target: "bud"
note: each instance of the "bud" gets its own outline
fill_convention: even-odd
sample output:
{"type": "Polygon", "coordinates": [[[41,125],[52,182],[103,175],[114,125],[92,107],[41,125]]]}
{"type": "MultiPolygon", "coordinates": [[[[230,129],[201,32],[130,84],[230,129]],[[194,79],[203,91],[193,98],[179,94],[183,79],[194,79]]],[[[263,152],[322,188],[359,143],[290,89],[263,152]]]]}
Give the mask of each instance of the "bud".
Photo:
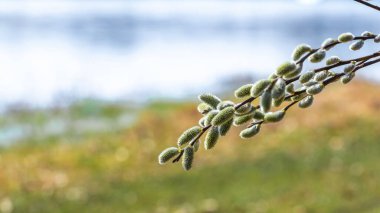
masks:
{"type": "Polygon", "coordinates": [[[311,51],[312,49],[309,45],[305,44],[301,44],[297,46],[294,50],[292,54],[292,59],[295,61],[299,60],[303,55],[311,51]]]}
{"type": "Polygon", "coordinates": [[[315,76],[315,78],[314,76],[315,81],[321,81],[325,80],[328,76],[328,74],[327,70],[323,70],[325,71],[318,72],[315,76]]]}
{"type": "Polygon", "coordinates": [[[294,94],[295,92],[295,87],[293,83],[289,84],[286,86],[286,92],[290,94],[294,94]]]}
{"type": "Polygon", "coordinates": [[[279,76],[281,76],[286,75],[290,73],[296,69],[296,64],[293,62],[285,62],[279,66],[276,71],[276,75],[279,76]]]}
{"type": "Polygon", "coordinates": [[[320,62],[324,59],[326,55],[326,51],[324,50],[319,50],[313,54],[309,57],[309,61],[312,63],[316,63],[320,62]]]}
{"type": "Polygon", "coordinates": [[[272,102],[272,106],[277,107],[282,106],[280,105],[284,102],[285,98],[285,96],[284,94],[281,98],[277,99],[273,99],[272,102]]]}
{"type": "Polygon", "coordinates": [[[182,165],[184,169],[185,170],[187,171],[191,169],[194,157],[194,151],[193,147],[186,147],[184,150],[184,152],[182,160],[182,165]]]}
{"type": "Polygon", "coordinates": [[[281,110],[279,111],[266,113],[264,119],[265,122],[277,122],[281,121],[284,117],[285,115],[285,111],[283,110],[281,110]]]}
{"type": "Polygon", "coordinates": [[[253,107],[252,107],[251,103],[248,103],[244,105],[235,110],[237,112],[234,112],[238,115],[243,115],[252,111],[253,107]]]}
{"type": "Polygon", "coordinates": [[[321,45],[321,48],[327,50],[329,50],[337,44],[338,42],[337,40],[330,38],[326,39],[321,45]]]}
{"type": "Polygon", "coordinates": [[[341,83],[346,84],[350,82],[355,76],[355,73],[353,72],[348,74],[347,74],[341,77],[340,79],[341,83]]]}
{"type": "Polygon", "coordinates": [[[345,33],[344,33],[340,35],[339,34],[338,41],[343,43],[352,41],[354,39],[354,35],[352,33],[349,32],[345,33]]]}
{"type": "Polygon", "coordinates": [[[374,42],[376,43],[380,43],[380,34],[378,35],[374,38],[374,42]]]}
{"type": "Polygon", "coordinates": [[[250,93],[252,86],[253,88],[253,84],[247,84],[242,86],[234,92],[235,96],[235,97],[239,98],[243,98],[251,95],[251,91],[250,93]]]}
{"type": "Polygon", "coordinates": [[[314,99],[313,96],[307,96],[302,100],[300,101],[298,105],[299,105],[300,108],[306,108],[311,106],[313,102],[314,99]]]}
{"type": "Polygon", "coordinates": [[[362,40],[358,40],[360,41],[357,41],[352,44],[351,44],[349,48],[353,51],[355,51],[359,50],[363,47],[364,43],[364,41],[362,40]]]}
{"type": "Polygon", "coordinates": [[[158,157],[158,160],[159,164],[164,164],[172,158],[179,154],[179,149],[176,147],[170,147],[162,151],[158,157]]]}
{"type": "Polygon", "coordinates": [[[198,140],[194,143],[193,147],[195,152],[197,152],[199,149],[200,144],[200,140],[198,140]]]}
{"type": "Polygon", "coordinates": [[[291,98],[292,101],[298,101],[302,99],[303,97],[303,95],[301,94],[297,94],[299,95],[296,95],[292,97],[291,98]]]}
{"type": "Polygon", "coordinates": [[[252,114],[242,115],[244,116],[239,116],[234,118],[233,123],[235,126],[239,126],[244,124],[248,122],[253,119],[253,117],[254,113],[250,113],[252,114]]]}
{"type": "Polygon", "coordinates": [[[251,89],[251,96],[253,97],[257,97],[261,95],[264,91],[271,83],[271,81],[269,80],[260,80],[256,82],[251,89]]]}
{"type": "Polygon", "coordinates": [[[205,125],[205,121],[207,117],[208,116],[205,116],[201,118],[198,123],[199,125],[199,126],[203,127],[207,126],[205,125]]]}
{"type": "Polygon", "coordinates": [[[279,78],[274,85],[271,91],[272,98],[276,100],[279,99],[285,95],[285,91],[286,85],[285,81],[281,78],[279,78]]]}
{"type": "Polygon", "coordinates": [[[215,127],[215,126],[211,128],[206,135],[204,143],[205,149],[208,150],[214,147],[216,144],[218,140],[219,136],[219,132],[218,127],[215,127]]]}
{"type": "Polygon", "coordinates": [[[374,34],[368,31],[365,31],[360,35],[365,37],[374,36],[374,34]]]}
{"type": "Polygon", "coordinates": [[[321,83],[319,83],[317,84],[307,88],[306,91],[306,93],[310,95],[314,95],[318,94],[324,89],[324,85],[321,83]]]}
{"type": "Polygon", "coordinates": [[[273,80],[278,78],[280,76],[278,76],[274,73],[272,73],[268,78],[268,79],[273,80]]]}
{"type": "Polygon", "coordinates": [[[219,110],[223,110],[223,109],[228,107],[233,106],[236,104],[231,101],[222,101],[222,102],[218,104],[217,109],[219,110]]]}
{"type": "Polygon", "coordinates": [[[262,112],[258,110],[256,110],[253,115],[253,118],[257,120],[261,120],[264,119],[265,114],[262,112]]]}
{"type": "Polygon", "coordinates": [[[270,90],[265,90],[263,94],[261,95],[260,99],[260,103],[261,111],[264,112],[268,112],[270,110],[271,106],[272,99],[271,92],[270,90]]]}
{"type": "Polygon", "coordinates": [[[308,82],[314,77],[315,73],[314,71],[310,71],[308,72],[307,72],[300,76],[299,81],[301,81],[299,82],[303,84],[308,82]]]}
{"type": "Polygon", "coordinates": [[[233,119],[230,119],[229,121],[219,126],[218,128],[220,136],[225,136],[231,128],[233,123],[233,119]]]}
{"type": "Polygon", "coordinates": [[[216,109],[218,104],[222,101],[219,98],[212,94],[206,93],[207,94],[203,94],[198,97],[200,101],[201,101],[207,104],[214,109],[216,109]]]}
{"type": "Polygon", "coordinates": [[[204,124],[206,125],[204,126],[209,126],[214,118],[219,112],[218,110],[213,110],[207,114],[204,124]]]}
{"type": "Polygon", "coordinates": [[[226,122],[227,122],[231,119],[232,119],[235,112],[233,105],[222,110],[212,119],[211,123],[213,126],[217,126],[221,125],[226,122]]]}
{"type": "Polygon", "coordinates": [[[344,73],[346,73],[347,74],[352,72],[352,70],[353,72],[356,66],[356,63],[355,62],[351,62],[351,63],[345,66],[344,69],[344,73]]]}
{"type": "Polygon", "coordinates": [[[197,109],[201,114],[205,114],[212,110],[212,106],[211,108],[208,104],[202,103],[200,103],[197,108],[197,109]]]}
{"type": "Polygon", "coordinates": [[[189,142],[194,139],[197,135],[201,133],[202,130],[201,127],[197,126],[195,126],[191,128],[182,133],[183,134],[179,137],[177,142],[178,146],[181,146],[189,142]]]}
{"type": "Polygon", "coordinates": [[[291,79],[298,76],[302,71],[303,67],[303,65],[302,64],[298,64],[297,66],[296,64],[296,69],[293,71],[283,76],[284,79],[291,79]]]}
{"type": "Polygon", "coordinates": [[[309,87],[319,83],[320,82],[318,82],[314,80],[310,80],[310,81],[303,84],[305,87],[309,87]]]}
{"type": "Polygon", "coordinates": [[[340,58],[336,56],[334,56],[330,57],[330,58],[326,60],[326,65],[333,65],[338,63],[342,61],[341,60],[340,58]]]}
{"type": "Polygon", "coordinates": [[[240,132],[240,137],[243,139],[248,139],[254,136],[259,133],[261,124],[257,124],[251,127],[247,128],[240,132]]]}

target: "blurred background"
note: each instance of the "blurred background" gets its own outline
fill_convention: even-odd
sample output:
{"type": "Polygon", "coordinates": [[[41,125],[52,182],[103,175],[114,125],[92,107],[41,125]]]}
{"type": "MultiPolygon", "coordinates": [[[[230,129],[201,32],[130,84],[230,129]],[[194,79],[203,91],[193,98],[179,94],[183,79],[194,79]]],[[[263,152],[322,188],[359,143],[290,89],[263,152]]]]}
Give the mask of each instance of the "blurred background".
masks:
{"type": "MultiPolygon", "coordinates": [[[[183,172],[180,165],[158,166],[157,155],[166,147],[175,145],[178,135],[184,130],[194,125],[201,116],[196,111],[196,95],[205,92],[212,92],[226,99],[232,99],[233,90],[241,85],[269,75],[282,62],[288,60],[294,47],[302,42],[317,47],[328,37],[336,38],[342,32],[359,34],[367,30],[379,34],[380,13],[357,3],[343,0],[231,1],[204,0],[172,1],[151,0],[133,1],[84,0],[80,1],[53,0],[47,1],[0,1],[0,125],[0,213],[21,212],[251,212],[380,212],[380,166],[377,162],[380,151],[379,95],[380,67],[376,65],[366,68],[353,83],[346,86],[333,85],[317,98],[314,106],[308,110],[293,109],[282,124],[267,125],[259,136],[247,142],[238,138],[238,128],[222,139],[213,151],[199,151],[192,172],[183,172]]],[[[344,44],[329,53],[345,59],[366,55],[379,50],[380,46],[368,41],[362,51],[350,52],[344,44]]]]}

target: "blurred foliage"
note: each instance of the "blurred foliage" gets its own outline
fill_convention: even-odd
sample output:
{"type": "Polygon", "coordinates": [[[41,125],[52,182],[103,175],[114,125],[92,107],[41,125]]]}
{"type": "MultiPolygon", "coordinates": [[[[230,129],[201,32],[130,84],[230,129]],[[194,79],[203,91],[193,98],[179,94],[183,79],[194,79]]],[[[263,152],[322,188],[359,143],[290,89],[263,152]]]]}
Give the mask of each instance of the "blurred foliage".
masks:
{"type": "MultiPolygon", "coordinates": [[[[150,212],[367,212],[380,212],[380,165],[377,160],[380,153],[380,111],[379,86],[357,81],[347,86],[335,85],[328,88],[324,95],[316,97],[316,104],[309,109],[292,109],[283,123],[264,126],[262,133],[248,142],[238,139],[238,130],[221,139],[215,150],[209,151],[201,150],[195,161],[193,171],[185,172],[177,165],[158,166],[157,154],[164,148],[176,141],[178,135],[185,129],[195,123],[201,117],[195,110],[195,103],[154,102],[140,111],[137,120],[130,127],[115,131],[90,132],[76,136],[64,134],[40,138],[29,138],[0,149],[0,212],[150,212]]],[[[119,108],[115,105],[101,107],[90,100],[69,108],[71,116],[109,116],[111,122],[126,112],[124,107],[119,108]]]]}

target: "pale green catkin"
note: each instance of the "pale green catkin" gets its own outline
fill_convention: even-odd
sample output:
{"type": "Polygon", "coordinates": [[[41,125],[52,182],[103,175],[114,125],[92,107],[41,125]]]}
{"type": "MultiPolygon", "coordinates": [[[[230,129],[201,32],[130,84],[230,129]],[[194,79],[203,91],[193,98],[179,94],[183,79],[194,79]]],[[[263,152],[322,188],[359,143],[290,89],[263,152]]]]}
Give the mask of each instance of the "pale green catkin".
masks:
{"type": "Polygon", "coordinates": [[[305,73],[300,76],[299,81],[302,85],[303,84],[308,82],[314,77],[315,73],[314,71],[309,71],[305,73]]]}
{"type": "Polygon", "coordinates": [[[182,165],[184,169],[185,170],[187,171],[191,169],[194,157],[194,151],[193,147],[186,147],[184,150],[184,152],[182,160],[182,165]]]}
{"type": "Polygon", "coordinates": [[[233,119],[230,119],[229,121],[223,124],[218,127],[220,136],[225,136],[231,128],[233,123],[233,119]]]}
{"type": "Polygon", "coordinates": [[[340,78],[341,83],[346,84],[350,82],[355,76],[355,75],[354,71],[353,73],[350,73],[345,75],[340,78]]]}
{"type": "Polygon", "coordinates": [[[251,95],[251,89],[253,86],[253,84],[247,84],[245,85],[244,85],[239,88],[234,92],[235,96],[235,97],[240,98],[242,98],[247,97],[251,95]]]}
{"type": "Polygon", "coordinates": [[[277,107],[282,106],[280,105],[284,102],[285,98],[285,96],[284,94],[281,98],[277,99],[273,99],[272,102],[272,106],[277,107]]]}
{"type": "Polygon", "coordinates": [[[297,46],[294,50],[292,54],[292,59],[295,61],[299,60],[302,56],[311,51],[312,49],[309,45],[305,44],[301,44],[297,46]]]}
{"type": "Polygon", "coordinates": [[[321,45],[321,48],[326,50],[330,50],[331,48],[335,46],[335,45],[332,44],[337,44],[337,40],[335,39],[330,38],[326,39],[321,45]]]}
{"type": "Polygon", "coordinates": [[[260,130],[260,126],[262,125],[259,124],[257,124],[245,129],[240,132],[240,137],[243,139],[248,139],[258,134],[260,130]]]}
{"type": "Polygon", "coordinates": [[[219,98],[214,95],[209,93],[204,93],[206,94],[203,94],[198,97],[200,101],[201,101],[207,104],[213,108],[214,109],[218,108],[217,107],[217,105],[222,101],[219,98]]]}
{"type": "Polygon", "coordinates": [[[271,91],[269,90],[265,90],[263,94],[261,95],[260,99],[260,103],[261,111],[264,112],[268,112],[270,110],[272,101],[271,91]]]}
{"type": "Polygon", "coordinates": [[[268,79],[273,80],[277,79],[279,76],[278,76],[274,73],[270,74],[270,76],[268,78],[268,79]]]}
{"type": "Polygon", "coordinates": [[[199,104],[197,108],[197,109],[201,114],[205,114],[212,110],[212,106],[211,108],[208,104],[202,102],[202,103],[199,104]]]}
{"type": "Polygon", "coordinates": [[[286,92],[290,94],[294,94],[295,92],[295,86],[292,82],[290,85],[289,83],[286,87],[286,92]]]}
{"type": "Polygon", "coordinates": [[[262,120],[264,117],[265,115],[266,114],[259,110],[256,110],[253,115],[253,118],[257,120],[262,120]]]}
{"type": "Polygon", "coordinates": [[[199,126],[203,127],[207,126],[205,125],[205,121],[207,117],[208,116],[205,116],[201,118],[198,123],[199,125],[199,126]]]}
{"type": "Polygon", "coordinates": [[[312,63],[318,63],[322,61],[325,57],[326,55],[326,51],[324,50],[319,50],[313,54],[309,57],[309,61],[312,63]]]}
{"type": "Polygon", "coordinates": [[[214,147],[216,144],[219,138],[219,132],[218,127],[213,126],[211,128],[206,135],[205,139],[204,144],[205,149],[208,150],[214,147]]]}
{"type": "Polygon", "coordinates": [[[198,126],[195,126],[183,132],[181,136],[179,137],[177,142],[178,146],[181,146],[189,142],[194,139],[197,135],[201,133],[202,129],[202,128],[198,126]]]}
{"type": "Polygon", "coordinates": [[[231,101],[222,101],[222,102],[218,104],[217,109],[219,110],[223,110],[223,109],[228,107],[236,105],[235,104],[235,103],[231,101]]]}
{"type": "Polygon", "coordinates": [[[324,89],[324,85],[322,83],[318,83],[318,84],[312,86],[306,89],[306,93],[310,95],[314,95],[318,94],[324,89]]]}
{"type": "Polygon", "coordinates": [[[278,67],[276,71],[276,75],[279,76],[287,75],[288,74],[292,72],[296,69],[296,64],[293,62],[291,62],[287,61],[289,62],[285,62],[278,67]]]}
{"type": "Polygon", "coordinates": [[[357,63],[353,62],[349,64],[344,67],[344,73],[348,74],[349,73],[350,73],[355,69],[356,65],[356,64],[357,63]]]}
{"type": "Polygon", "coordinates": [[[313,103],[314,97],[312,96],[306,96],[305,98],[300,101],[298,105],[299,105],[300,108],[306,108],[310,107],[313,103]]]}
{"type": "Polygon", "coordinates": [[[338,36],[338,41],[343,43],[352,41],[354,39],[354,35],[352,33],[348,32],[346,33],[344,33],[338,36]]]}
{"type": "Polygon", "coordinates": [[[305,87],[309,87],[319,83],[320,82],[313,80],[311,80],[303,84],[305,87]]]}
{"type": "Polygon", "coordinates": [[[260,80],[255,83],[251,89],[251,96],[254,97],[259,97],[264,91],[271,83],[271,81],[266,79],[262,79],[264,80],[260,80]]]}
{"type": "Polygon", "coordinates": [[[284,79],[291,79],[296,77],[302,72],[303,66],[302,64],[298,64],[297,66],[296,64],[296,69],[293,71],[283,76],[284,79]]]}
{"type": "Polygon", "coordinates": [[[376,43],[380,43],[380,34],[378,35],[374,38],[374,42],[376,43]]]}
{"type": "Polygon", "coordinates": [[[351,49],[349,50],[355,51],[360,50],[364,45],[364,41],[362,40],[358,40],[360,41],[357,41],[351,44],[349,48],[351,49]]]}
{"type": "Polygon", "coordinates": [[[227,122],[231,119],[232,119],[235,112],[234,107],[230,106],[220,111],[213,119],[211,123],[213,126],[217,126],[221,125],[226,122],[227,122]]]}
{"type": "Polygon", "coordinates": [[[195,152],[197,152],[199,149],[200,144],[200,140],[198,140],[194,143],[193,147],[195,152]]]}
{"type": "Polygon", "coordinates": [[[271,91],[272,98],[276,100],[279,99],[285,95],[285,92],[286,84],[284,80],[285,79],[279,78],[274,85],[271,91]]]}
{"type": "Polygon", "coordinates": [[[333,56],[331,57],[330,58],[326,60],[326,65],[330,66],[328,65],[334,65],[342,61],[341,60],[338,56],[333,56]]]}
{"type": "Polygon", "coordinates": [[[373,33],[368,31],[365,31],[360,35],[366,37],[375,35],[373,33]]]}
{"type": "Polygon", "coordinates": [[[207,114],[204,124],[206,125],[204,126],[209,126],[214,118],[219,112],[218,110],[213,110],[207,114]]]}
{"type": "Polygon", "coordinates": [[[179,154],[179,149],[176,147],[170,147],[162,151],[158,157],[158,160],[159,164],[164,164],[174,157],[179,154]]]}
{"type": "Polygon", "coordinates": [[[236,108],[235,114],[239,115],[243,115],[252,111],[253,107],[252,107],[251,103],[248,103],[242,106],[237,109],[236,108]]]}
{"type": "Polygon", "coordinates": [[[238,116],[234,118],[233,123],[235,126],[239,126],[244,124],[248,122],[253,119],[253,117],[254,113],[250,113],[252,114],[242,115],[244,116],[238,116]]]}
{"type": "Polygon", "coordinates": [[[325,80],[328,76],[328,74],[327,70],[326,70],[319,72],[315,75],[314,80],[317,81],[321,81],[325,80]]]}
{"type": "Polygon", "coordinates": [[[283,110],[281,110],[279,111],[266,113],[264,119],[265,122],[277,122],[281,121],[284,117],[285,115],[285,111],[283,110]]]}

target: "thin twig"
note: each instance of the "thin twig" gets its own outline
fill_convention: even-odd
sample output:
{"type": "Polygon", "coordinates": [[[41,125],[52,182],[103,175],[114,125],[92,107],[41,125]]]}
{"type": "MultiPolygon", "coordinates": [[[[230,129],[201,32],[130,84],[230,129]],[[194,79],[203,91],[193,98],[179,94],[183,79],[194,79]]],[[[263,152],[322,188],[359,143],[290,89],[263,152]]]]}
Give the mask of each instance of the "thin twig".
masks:
{"type": "Polygon", "coordinates": [[[362,4],[372,8],[376,10],[380,11],[380,7],[372,4],[366,1],[362,0],[353,0],[355,1],[362,4]]]}

